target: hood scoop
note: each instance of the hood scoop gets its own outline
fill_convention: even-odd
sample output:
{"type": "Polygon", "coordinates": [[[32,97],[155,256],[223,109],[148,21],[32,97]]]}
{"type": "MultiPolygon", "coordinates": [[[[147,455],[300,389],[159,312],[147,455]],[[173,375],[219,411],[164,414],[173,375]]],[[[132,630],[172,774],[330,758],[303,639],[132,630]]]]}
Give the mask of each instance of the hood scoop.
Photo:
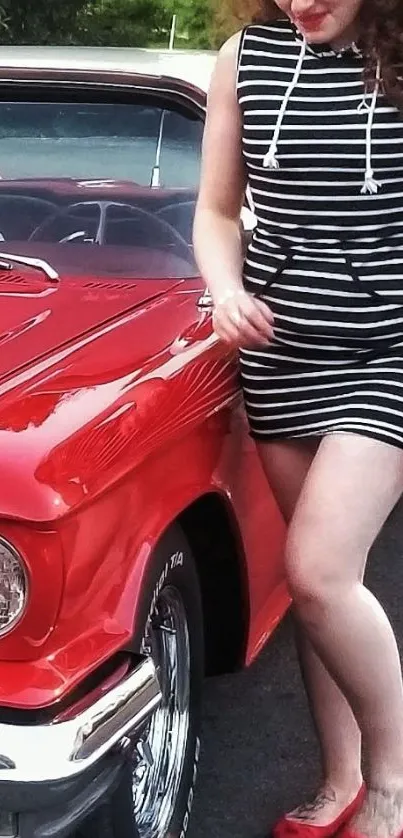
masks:
{"type": "Polygon", "coordinates": [[[11,269],[4,270],[0,269],[0,293],[7,288],[19,289],[25,292],[38,293],[38,291],[43,291],[44,285],[42,278],[38,276],[36,271],[32,271],[28,268],[27,275],[18,272],[17,270],[11,269]]]}
{"type": "MultiPolygon", "coordinates": [[[[43,281],[37,276],[35,272],[28,269],[26,276],[13,269],[0,269],[0,293],[5,286],[12,288],[18,288],[26,292],[36,293],[44,289],[43,281]]],[[[94,291],[100,290],[113,291],[133,291],[136,287],[137,283],[133,281],[123,282],[118,280],[114,281],[102,280],[80,280],[75,279],[74,283],[69,283],[71,287],[75,286],[76,288],[94,291]]]]}
{"type": "Polygon", "coordinates": [[[128,282],[100,280],[92,280],[90,281],[86,281],[80,282],[80,287],[83,288],[93,290],[110,290],[117,291],[115,290],[133,291],[136,286],[136,283],[132,281],[128,282]]]}
{"type": "Polygon", "coordinates": [[[32,281],[31,277],[25,276],[15,271],[8,271],[0,270],[0,283],[5,284],[3,283],[15,285],[32,286],[32,281]]]}

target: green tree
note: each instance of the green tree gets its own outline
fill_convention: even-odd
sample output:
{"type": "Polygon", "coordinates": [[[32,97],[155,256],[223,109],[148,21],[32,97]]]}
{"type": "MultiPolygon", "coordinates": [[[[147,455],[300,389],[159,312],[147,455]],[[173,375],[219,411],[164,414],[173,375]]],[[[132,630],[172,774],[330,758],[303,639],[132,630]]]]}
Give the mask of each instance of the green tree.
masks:
{"type": "Polygon", "coordinates": [[[177,30],[179,36],[183,35],[187,38],[189,47],[207,49],[212,46],[212,30],[213,26],[212,7],[212,0],[165,0],[165,4],[171,15],[176,14],[177,18],[177,30]]]}
{"type": "Polygon", "coordinates": [[[70,0],[66,3],[62,0],[26,0],[22,2],[15,0],[2,0],[0,11],[1,38],[3,43],[28,44],[40,43],[44,44],[71,43],[77,35],[79,13],[88,4],[88,0],[70,0]]]}
{"type": "Polygon", "coordinates": [[[198,48],[217,48],[233,30],[241,25],[242,13],[257,0],[0,0],[0,36],[2,43],[19,44],[73,44],[131,46],[163,46],[168,44],[169,32],[173,13],[177,18],[177,28],[176,45],[198,48]]]}
{"type": "Polygon", "coordinates": [[[167,40],[170,22],[170,12],[163,0],[97,0],[97,2],[88,2],[79,16],[80,28],[80,42],[95,45],[142,47],[148,46],[152,43],[163,39],[167,40]]]}

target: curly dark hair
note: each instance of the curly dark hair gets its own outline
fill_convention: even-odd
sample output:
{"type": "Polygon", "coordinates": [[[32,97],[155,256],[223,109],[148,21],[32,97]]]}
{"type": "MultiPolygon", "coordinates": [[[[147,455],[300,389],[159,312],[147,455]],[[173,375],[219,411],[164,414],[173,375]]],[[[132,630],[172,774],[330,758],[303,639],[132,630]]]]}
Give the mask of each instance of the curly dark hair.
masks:
{"type": "MultiPolygon", "coordinates": [[[[380,61],[382,72],[382,82],[385,93],[390,101],[403,111],[403,0],[364,0],[360,13],[361,32],[360,45],[366,58],[364,73],[364,78],[369,90],[373,89],[375,83],[377,62],[380,61]]],[[[253,20],[262,22],[277,18],[281,12],[272,0],[255,0],[256,12],[253,20]]]]}

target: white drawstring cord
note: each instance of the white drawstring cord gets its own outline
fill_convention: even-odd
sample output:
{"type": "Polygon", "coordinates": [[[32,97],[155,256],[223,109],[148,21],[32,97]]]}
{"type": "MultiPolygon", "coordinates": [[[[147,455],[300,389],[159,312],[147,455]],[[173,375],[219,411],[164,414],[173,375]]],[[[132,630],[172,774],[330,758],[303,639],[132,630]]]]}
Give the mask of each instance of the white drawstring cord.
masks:
{"type": "MultiPolygon", "coordinates": [[[[381,65],[378,59],[376,70],[376,77],[374,89],[369,106],[366,94],[358,107],[359,112],[366,110],[368,113],[368,117],[366,129],[366,167],[364,184],[361,190],[361,194],[376,194],[383,184],[375,180],[374,173],[372,166],[372,134],[377,103],[381,82],[381,65]]],[[[299,57],[293,78],[288,87],[282,102],[270,147],[263,160],[263,167],[273,169],[279,169],[279,162],[277,158],[277,145],[280,135],[284,116],[291,96],[299,80],[307,48],[307,41],[303,38],[299,57]]]]}
{"type": "Polygon", "coordinates": [[[359,113],[366,109],[368,112],[368,117],[366,131],[366,168],[364,185],[361,190],[361,194],[377,194],[379,188],[383,185],[374,179],[374,171],[372,167],[372,134],[374,119],[380,87],[381,79],[381,65],[379,59],[377,64],[375,85],[371,100],[371,105],[369,106],[365,97],[358,107],[359,113]]]}
{"type": "Polygon", "coordinates": [[[285,94],[279,113],[273,137],[268,151],[263,160],[263,164],[264,168],[279,169],[279,163],[277,157],[277,145],[281,130],[283,120],[288,104],[290,98],[298,82],[305,56],[307,46],[305,37],[302,42],[301,51],[293,78],[285,94]]]}

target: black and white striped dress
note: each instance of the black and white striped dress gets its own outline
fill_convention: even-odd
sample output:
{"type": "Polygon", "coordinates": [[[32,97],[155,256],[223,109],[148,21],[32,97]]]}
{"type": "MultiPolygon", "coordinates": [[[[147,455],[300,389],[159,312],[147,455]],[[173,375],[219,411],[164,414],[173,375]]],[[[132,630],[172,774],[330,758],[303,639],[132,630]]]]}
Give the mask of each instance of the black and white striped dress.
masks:
{"type": "Polygon", "coordinates": [[[243,150],[257,222],[244,267],[245,288],[269,303],[275,317],[275,336],[267,349],[241,351],[241,377],[252,436],[261,441],[343,432],[362,434],[403,447],[403,116],[385,99],[379,84],[374,91],[365,91],[362,79],[363,59],[354,46],[337,54],[328,47],[309,47],[287,19],[264,26],[250,26],[244,31],[240,49],[237,91],[243,118],[243,150]]]}

